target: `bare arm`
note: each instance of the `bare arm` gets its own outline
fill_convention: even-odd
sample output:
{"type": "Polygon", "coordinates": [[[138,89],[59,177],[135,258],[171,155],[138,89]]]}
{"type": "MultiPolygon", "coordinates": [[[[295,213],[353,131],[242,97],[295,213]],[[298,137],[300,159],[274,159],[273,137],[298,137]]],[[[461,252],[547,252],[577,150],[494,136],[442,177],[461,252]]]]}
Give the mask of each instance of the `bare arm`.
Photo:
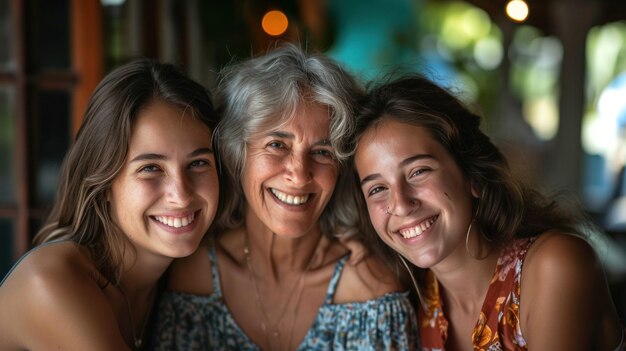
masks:
{"type": "Polygon", "coordinates": [[[522,274],[521,299],[521,315],[522,331],[531,350],[595,350],[596,337],[601,320],[601,312],[605,303],[600,297],[605,296],[607,286],[601,266],[592,248],[582,239],[567,234],[549,233],[539,238],[529,251],[522,274]]]}
{"type": "Polygon", "coordinates": [[[39,250],[26,258],[3,285],[1,294],[3,309],[1,328],[16,348],[36,350],[52,349],[73,350],[129,350],[119,330],[117,322],[110,303],[91,276],[75,256],[69,258],[64,256],[67,252],[67,248],[50,246],[39,250]]]}

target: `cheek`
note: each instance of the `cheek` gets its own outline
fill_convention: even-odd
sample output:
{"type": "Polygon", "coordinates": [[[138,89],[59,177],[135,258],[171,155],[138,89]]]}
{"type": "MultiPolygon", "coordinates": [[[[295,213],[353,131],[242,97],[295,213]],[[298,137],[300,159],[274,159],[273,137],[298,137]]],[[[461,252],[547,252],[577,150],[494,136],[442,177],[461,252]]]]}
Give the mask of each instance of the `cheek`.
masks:
{"type": "Polygon", "coordinates": [[[261,182],[256,178],[260,175],[259,174],[258,172],[252,172],[248,171],[249,168],[243,170],[241,174],[241,187],[245,196],[247,197],[250,195],[251,189],[255,188],[257,183],[258,184],[261,182]]]}
{"type": "Polygon", "coordinates": [[[216,174],[211,175],[202,177],[196,180],[194,184],[194,188],[201,196],[205,197],[209,204],[214,203],[216,207],[219,196],[219,184],[218,179],[216,174]]]}
{"type": "Polygon", "coordinates": [[[384,232],[384,226],[385,220],[384,216],[386,216],[386,214],[382,213],[378,207],[379,206],[373,205],[368,205],[368,212],[370,219],[371,222],[374,228],[379,235],[384,232]]]}
{"type": "Polygon", "coordinates": [[[155,199],[159,197],[162,192],[160,183],[156,181],[135,181],[137,182],[127,183],[122,186],[113,187],[112,200],[120,218],[126,217],[127,218],[138,212],[144,212],[155,199]]]}
{"type": "Polygon", "coordinates": [[[254,157],[244,164],[241,181],[244,188],[249,187],[255,184],[262,183],[266,179],[270,177],[277,172],[276,170],[280,169],[280,162],[272,162],[271,158],[265,157],[254,157]]]}
{"type": "MultiPolygon", "coordinates": [[[[469,194],[471,197],[471,192],[467,189],[460,185],[454,182],[446,181],[442,181],[437,187],[439,196],[443,201],[450,205],[458,205],[461,201],[465,201],[465,199],[469,194]]],[[[435,194],[435,191],[432,192],[435,194]]]]}
{"type": "Polygon", "coordinates": [[[323,188],[330,189],[334,189],[336,185],[338,178],[339,173],[338,172],[338,167],[335,165],[319,165],[313,169],[313,174],[316,179],[318,184],[320,184],[323,188]]]}

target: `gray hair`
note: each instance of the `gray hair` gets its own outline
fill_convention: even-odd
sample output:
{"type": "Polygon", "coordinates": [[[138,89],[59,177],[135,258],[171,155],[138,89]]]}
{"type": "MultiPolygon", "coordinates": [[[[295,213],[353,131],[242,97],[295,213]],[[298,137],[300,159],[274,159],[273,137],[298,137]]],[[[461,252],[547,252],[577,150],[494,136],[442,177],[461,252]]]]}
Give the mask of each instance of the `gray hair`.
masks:
{"type": "MultiPolygon", "coordinates": [[[[223,228],[235,228],[242,224],[246,202],[241,185],[242,172],[246,157],[246,146],[251,137],[259,132],[275,129],[294,118],[297,107],[303,103],[314,103],[327,106],[330,112],[330,141],[340,168],[340,177],[349,172],[342,172],[350,155],[349,138],[354,129],[355,123],[354,112],[356,100],[362,93],[360,88],[349,74],[330,58],[320,54],[308,54],[294,44],[286,44],[263,55],[226,66],[219,74],[216,98],[216,105],[223,118],[216,130],[217,144],[220,151],[221,162],[229,179],[221,183],[225,194],[230,194],[224,201],[223,211],[218,219],[218,225],[223,228]]],[[[337,195],[341,187],[338,186],[320,219],[322,232],[328,235],[337,234],[341,227],[344,232],[355,222],[353,205],[343,200],[346,195],[337,195]]]]}

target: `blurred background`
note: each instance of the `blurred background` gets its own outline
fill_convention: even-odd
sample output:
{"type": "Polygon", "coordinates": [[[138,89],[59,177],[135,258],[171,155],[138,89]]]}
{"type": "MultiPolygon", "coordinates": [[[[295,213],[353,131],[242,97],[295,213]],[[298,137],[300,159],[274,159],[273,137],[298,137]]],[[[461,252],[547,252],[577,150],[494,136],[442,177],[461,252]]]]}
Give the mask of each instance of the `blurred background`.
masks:
{"type": "Polygon", "coordinates": [[[179,64],[191,77],[212,88],[217,70],[230,61],[262,53],[282,41],[296,41],[309,50],[323,52],[336,59],[364,84],[391,71],[419,71],[452,91],[484,117],[484,129],[508,155],[516,172],[546,191],[565,190],[574,193],[604,233],[594,242],[607,271],[615,301],[622,315],[626,317],[626,190],[624,166],[626,159],[626,0],[613,0],[185,0],[0,0],[0,279],[17,259],[32,246],[30,241],[44,220],[54,198],[59,170],[64,155],[80,125],[87,100],[98,81],[113,68],[135,58],[146,57],[179,64]]]}

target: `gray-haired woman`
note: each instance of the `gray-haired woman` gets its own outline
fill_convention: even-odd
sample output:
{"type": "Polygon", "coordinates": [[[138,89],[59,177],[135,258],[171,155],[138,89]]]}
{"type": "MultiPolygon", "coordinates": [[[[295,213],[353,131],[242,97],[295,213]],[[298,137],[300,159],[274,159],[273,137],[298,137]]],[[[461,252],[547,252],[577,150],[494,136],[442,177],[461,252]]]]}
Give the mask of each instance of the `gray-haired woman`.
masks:
{"type": "Polygon", "coordinates": [[[191,257],[177,262],[173,268],[170,283],[171,292],[166,292],[161,305],[157,331],[157,349],[309,350],[344,349],[356,350],[413,349],[417,348],[415,316],[406,294],[392,273],[376,258],[367,258],[355,264],[345,264],[350,253],[337,237],[353,235],[358,220],[353,202],[356,194],[347,191],[354,188],[338,186],[346,174],[347,140],[354,127],[354,100],[362,93],[351,77],[335,63],[322,55],[307,55],[295,45],[286,45],[266,54],[225,68],[221,73],[217,104],[223,120],[217,131],[220,158],[230,181],[224,184],[225,204],[219,220],[220,229],[215,239],[191,257]]]}

